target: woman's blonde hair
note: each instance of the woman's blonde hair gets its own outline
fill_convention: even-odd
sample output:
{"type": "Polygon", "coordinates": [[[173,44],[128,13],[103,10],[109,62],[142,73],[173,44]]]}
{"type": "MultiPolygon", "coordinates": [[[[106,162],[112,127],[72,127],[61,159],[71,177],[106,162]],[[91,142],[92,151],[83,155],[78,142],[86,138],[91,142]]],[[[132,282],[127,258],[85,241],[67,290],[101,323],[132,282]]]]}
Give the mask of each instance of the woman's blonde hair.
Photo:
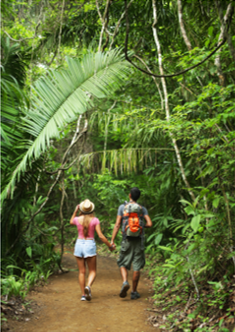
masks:
{"type": "Polygon", "coordinates": [[[80,210],[79,216],[83,216],[82,215],[84,216],[83,225],[83,234],[85,238],[88,236],[89,225],[91,221],[95,216],[94,212],[90,213],[91,214],[86,214],[81,211],[80,210]]]}

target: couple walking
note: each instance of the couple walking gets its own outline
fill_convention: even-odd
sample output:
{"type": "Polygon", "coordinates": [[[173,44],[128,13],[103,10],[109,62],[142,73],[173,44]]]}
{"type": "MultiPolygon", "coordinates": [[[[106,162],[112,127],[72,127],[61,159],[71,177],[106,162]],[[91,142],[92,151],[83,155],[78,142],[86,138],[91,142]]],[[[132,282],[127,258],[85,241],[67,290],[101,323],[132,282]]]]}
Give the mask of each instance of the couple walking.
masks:
{"type": "Polygon", "coordinates": [[[94,215],[95,205],[87,199],[77,206],[70,220],[70,225],[76,225],[78,230],[78,238],[75,244],[74,255],[77,261],[79,272],[79,282],[82,293],[81,301],[91,300],[91,288],[96,276],[96,244],[94,238],[95,230],[99,237],[108,247],[110,251],[116,250],[116,246],[114,242],[116,236],[121,226],[123,238],[120,251],[119,258],[117,262],[120,269],[123,282],[119,296],[123,298],[127,296],[127,292],[130,287],[128,280],[128,271],[133,263],[133,273],[131,299],[137,299],[141,296],[137,291],[138,282],[140,277],[140,270],[145,266],[144,241],[144,228],[152,227],[152,222],[149,216],[146,208],[136,203],[140,196],[140,191],[137,187],[133,187],[129,194],[129,201],[119,206],[115,225],[113,230],[111,242],[108,241],[101,231],[100,222],[94,215]],[[86,262],[89,270],[87,286],[85,286],[86,267],[85,263],[86,262]],[[80,209],[79,216],[76,216],[80,209]]]}

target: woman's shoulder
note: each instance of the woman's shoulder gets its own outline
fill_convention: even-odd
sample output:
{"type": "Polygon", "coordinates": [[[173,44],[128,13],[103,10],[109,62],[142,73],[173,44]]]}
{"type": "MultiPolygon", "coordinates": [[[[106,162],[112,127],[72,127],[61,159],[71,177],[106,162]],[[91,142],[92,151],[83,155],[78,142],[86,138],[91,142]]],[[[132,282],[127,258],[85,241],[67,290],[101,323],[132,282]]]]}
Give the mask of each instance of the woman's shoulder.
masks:
{"type": "Polygon", "coordinates": [[[84,217],[82,216],[78,216],[77,218],[76,216],[76,220],[78,224],[82,225],[83,223],[83,221],[84,217]]]}
{"type": "Polygon", "coordinates": [[[100,222],[98,218],[96,217],[94,217],[91,222],[93,222],[91,223],[95,225],[100,224],[100,222]]]}

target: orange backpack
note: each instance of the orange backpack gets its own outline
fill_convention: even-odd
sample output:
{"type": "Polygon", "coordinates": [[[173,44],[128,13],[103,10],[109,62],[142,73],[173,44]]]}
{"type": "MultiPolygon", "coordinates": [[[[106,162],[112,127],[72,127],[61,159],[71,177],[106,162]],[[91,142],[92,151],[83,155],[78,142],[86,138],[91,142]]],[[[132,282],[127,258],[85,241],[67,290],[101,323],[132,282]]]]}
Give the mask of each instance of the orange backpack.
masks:
{"type": "Polygon", "coordinates": [[[124,206],[123,217],[123,222],[122,231],[123,235],[125,235],[129,237],[141,237],[144,233],[144,229],[143,210],[142,208],[139,204],[135,203],[128,203],[124,206]]]}

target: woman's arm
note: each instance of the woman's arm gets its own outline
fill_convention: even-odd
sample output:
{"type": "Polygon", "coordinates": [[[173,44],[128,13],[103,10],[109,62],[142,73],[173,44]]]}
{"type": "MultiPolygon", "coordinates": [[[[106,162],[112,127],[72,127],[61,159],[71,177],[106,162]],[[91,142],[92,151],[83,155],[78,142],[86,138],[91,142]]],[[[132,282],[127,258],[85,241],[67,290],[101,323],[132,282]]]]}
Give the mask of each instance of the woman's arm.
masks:
{"type": "Polygon", "coordinates": [[[111,251],[115,249],[115,247],[116,246],[112,245],[111,244],[103,234],[101,230],[100,224],[97,224],[95,227],[95,229],[98,235],[102,242],[106,244],[111,251]]]}
{"type": "Polygon", "coordinates": [[[73,222],[74,217],[75,218],[78,211],[80,207],[80,205],[77,205],[72,216],[70,220],[70,224],[73,225],[74,225],[73,222]]]}

